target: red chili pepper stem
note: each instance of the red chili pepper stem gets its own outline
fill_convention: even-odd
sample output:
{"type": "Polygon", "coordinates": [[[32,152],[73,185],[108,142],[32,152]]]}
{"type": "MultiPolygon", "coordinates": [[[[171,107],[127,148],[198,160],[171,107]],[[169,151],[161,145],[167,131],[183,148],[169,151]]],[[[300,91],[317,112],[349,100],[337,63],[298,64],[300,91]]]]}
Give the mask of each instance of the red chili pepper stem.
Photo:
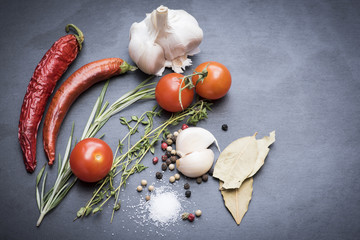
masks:
{"type": "Polygon", "coordinates": [[[77,27],[73,24],[68,24],[67,26],[66,24],[65,31],[68,33],[70,31],[70,27],[74,29],[76,33],[77,34],[73,34],[75,37],[79,45],[79,50],[83,49],[82,48],[82,44],[84,41],[84,36],[82,31],[77,27]]]}
{"type": "Polygon", "coordinates": [[[121,73],[121,74],[126,72],[129,71],[133,71],[137,70],[137,67],[133,66],[129,64],[125,61],[124,60],[123,64],[120,65],[121,73]]]}

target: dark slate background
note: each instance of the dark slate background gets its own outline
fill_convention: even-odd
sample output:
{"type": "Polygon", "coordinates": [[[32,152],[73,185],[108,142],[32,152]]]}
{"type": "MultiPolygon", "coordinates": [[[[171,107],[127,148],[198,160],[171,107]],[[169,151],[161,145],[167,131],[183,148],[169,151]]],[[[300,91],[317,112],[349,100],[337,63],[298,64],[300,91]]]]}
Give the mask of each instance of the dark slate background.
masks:
{"type": "MultiPolygon", "coordinates": [[[[2,155],[0,170],[0,198],[1,202],[0,239],[154,239],[158,238],[189,239],[356,239],[360,237],[359,221],[360,217],[360,147],[359,132],[360,122],[360,1],[235,1],[93,1],[54,1],[31,1],[2,1],[0,12],[0,70],[1,74],[0,117],[0,144],[2,155]],[[192,223],[180,221],[165,228],[156,227],[150,222],[140,223],[137,205],[145,193],[138,194],[135,189],[142,178],[158,187],[166,185],[170,172],[165,173],[165,181],[155,181],[154,174],[161,167],[151,165],[151,155],[143,161],[150,168],[132,177],[121,197],[123,205],[110,225],[111,206],[106,207],[101,214],[73,222],[76,212],[91,196],[94,186],[78,182],[59,206],[45,218],[40,228],[35,227],[38,214],[35,198],[35,176],[46,161],[42,146],[42,123],[39,130],[37,151],[38,165],[35,174],[26,174],[17,137],[17,127],[22,101],[31,76],[38,62],[54,41],[65,34],[64,25],[74,22],[85,34],[85,42],[83,50],[56,87],[78,68],[91,61],[111,57],[120,57],[130,61],[127,50],[129,29],[133,22],[140,21],[150,12],[161,4],[173,9],[184,9],[196,17],[204,32],[200,54],[192,58],[194,66],[187,69],[188,74],[198,64],[210,60],[221,62],[229,68],[234,80],[228,96],[215,102],[212,113],[200,126],[213,131],[222,149],[235,139],[257,133],[260,138],[275,129],[277,138],[261,171],[255,176],[253,197],[247,213],[238,227],[224,206],[215,178],[199,186],[193,180],[183,179],[171,187],[180,194],[179,199],[184,200],[182,186],[186,181],[190,182],[193,195],[184,205],[186,211],[203,210],[203,216],[192,223]],[[227,133],[221,130],[223,122],[229,125],[227,133]]],[[[93,105],[104,84],[100,83],[92,87],[75,102],[62,125],[56,151],[63,154],[72,123],[76,123],[75,136],[79,137],[93,105]]],[[[139,115],[153,106],[156,101],[148,101],[133,105],[110,120],[100,133],[107,133],[104,139],[115,149],[117,142],[127,132],[119,123],[119,116],[139,115]]],[[[145,79],[146,75],[139,71],[112,79],[106,98],[110,103],[145,79]]],[[[54,183],[56,168],[49,169],[48,188],[54,183]]],[[[166,119],[166,113],[156,124],[166,119]]],[[[156,156],[162,153],[157,146],[156,156]]]]}

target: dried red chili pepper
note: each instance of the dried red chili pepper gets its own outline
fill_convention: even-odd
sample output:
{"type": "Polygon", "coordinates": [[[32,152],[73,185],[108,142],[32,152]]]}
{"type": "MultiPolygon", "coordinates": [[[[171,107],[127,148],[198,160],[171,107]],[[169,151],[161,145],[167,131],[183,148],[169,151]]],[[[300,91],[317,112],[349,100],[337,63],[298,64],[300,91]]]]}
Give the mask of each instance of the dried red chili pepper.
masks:
{"type": "Polygon", "coordinates": [[[53,91],[57,82],[67,69],[70,64],[74,61],[82,47],[82,43],[84,39],[82,32],[77,27],[72,24],[68,24],[65,29],[68,33],[71,26],[76,32],[76,34],[65,35],[56,41],[43,57],[37,66],[29,83],[22,105],[18,129],[18,137],[21,147],[26,170],[31,173],[35,170],[36,164],[36,146],[37,132],[49,97],[53,91]]]}
{"type": "Polygon", "coordinates": [[[100,81],[106,80],[114,76],[122,74],[126,72],[135,70],[137,68],[130,65],[120,58],[108,58],[89,63],[80,68],[76,71],[62,84],[53,97],[45,117],[43,131],[43,139],[44,149],[49,161],[49,165],[52,165],[55,159],[55,155],[56,139],[62,122],[70,107],[80,94],[94,84],[100,81]]]}

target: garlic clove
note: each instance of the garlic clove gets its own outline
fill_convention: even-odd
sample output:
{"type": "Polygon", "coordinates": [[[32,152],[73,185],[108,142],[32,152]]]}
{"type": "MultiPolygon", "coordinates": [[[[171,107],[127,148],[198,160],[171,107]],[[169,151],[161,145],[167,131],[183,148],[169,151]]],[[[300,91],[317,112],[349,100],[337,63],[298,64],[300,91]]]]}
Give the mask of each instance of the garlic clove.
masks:
{"type": "Polygon", "coordinates": [[[178,171],[179,171],[183,174],[188,177],[193,178],[199,177],[208,172],[212,166],[214,161],[214,152],[210,149],[202,149],[204,150],[195,151],[184,156],[176,161],[176,166],[178,171]]]}
{"type": "Polygon", "coordinates": [[[216,145],[219,151],[220,151],[218,144],[213,134],[211,133],[207,130],[203,128],[199,127],[190,127],[180,132],[182,133],[180,133],[177,137],[176,142],[176,149],[177,153],[180,157],[184,156],[189,153],[199,150],[208,148],[214,141],[216,145]]]}

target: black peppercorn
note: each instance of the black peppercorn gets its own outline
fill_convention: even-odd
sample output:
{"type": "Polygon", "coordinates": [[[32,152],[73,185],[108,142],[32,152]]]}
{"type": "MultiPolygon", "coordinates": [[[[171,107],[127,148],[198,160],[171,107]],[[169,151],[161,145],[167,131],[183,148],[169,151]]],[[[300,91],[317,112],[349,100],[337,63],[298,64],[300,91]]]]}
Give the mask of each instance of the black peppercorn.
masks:
{"type": "Polygon", "coordinates": [[[203,175],[202,176],[202,181],[207,182],[208,178],[208,176],[209,175],[205,174],[203,175]]]}
{"type": "Polygon", "coordinates": [[[197,183],[200,184],[202,183],[202,178],[200,177],[199,176],[196,180],[197,183]]]}
{"type": "Polygon", "coordinates": [[[172,152],[167,151],[166,154],[167,157],[170,158],[172,156],[171,153],[172,152]]]}
{"type": "Polygon", "coordinates": [[[166,163],[168,166],[172,163],[170,159],[168,158],[166,161],[166,163]]]}
{"type": "Polygon", "coordinates": [[[192,191],[188,190],[186,192],[185,190],[185,195],[188,199],[191,195],[191,192],[192,191]]]}
{"type": "Polygon", "coordinates": [[[229,130],[228,129],[228,125],[227,124],[223,124],[222,126],[222,130],[225,131],[229,130]]]}
{"type": "Polygon", "coordinates": [[[171,156],[170,159],[171,163],[176,163],[177,158],[175,157],[177,156],[171,156]]]}
{"type": "Polygon", "coordinates": [[[213,173],[214,169],[212,167],[208,172],[209,175],[212,176],[213,176],[213,173]]]}
{"type": "Polygon", "coordinates": [[[189,183],[185,183],[184,185],[184,189],[189,189],[190,187],[189,183]]]}
{"type": "Polygon", "coordinates": [[[166,164],[168,163],[162,163],[161,168],[164,172],[166,170],[168,165],[166,164]]]}
{"type": "Polygon", "coordinates": [[[161,172],[157,172],[156,175],[157,180],[158,179],[162,179],[163,175],[161,172]]]}

